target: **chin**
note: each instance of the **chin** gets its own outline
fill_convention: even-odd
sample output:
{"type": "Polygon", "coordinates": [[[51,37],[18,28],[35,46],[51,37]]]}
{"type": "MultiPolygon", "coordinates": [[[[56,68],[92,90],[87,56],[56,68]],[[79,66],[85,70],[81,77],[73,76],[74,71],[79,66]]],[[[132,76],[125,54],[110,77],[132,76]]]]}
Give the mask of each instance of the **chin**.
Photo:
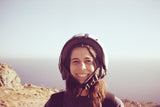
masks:
{"type": "Polygon", "coordinates": [[[86,81],[84,80],[82,80],[80,81],[78,80],[80,84],[82,84],[86,81]]]}
{"type": "Polygon", "coordinates": [[[82,84],[85,82],[83,81],[78,82],[81,84],[82,84]]]}

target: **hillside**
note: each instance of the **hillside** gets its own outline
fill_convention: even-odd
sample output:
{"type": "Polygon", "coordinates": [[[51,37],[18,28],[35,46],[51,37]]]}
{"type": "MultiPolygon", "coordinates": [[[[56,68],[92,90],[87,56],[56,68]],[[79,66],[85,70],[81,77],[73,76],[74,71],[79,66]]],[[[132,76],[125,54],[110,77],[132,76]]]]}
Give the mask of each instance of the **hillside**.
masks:
{"type": "MultiPolygon", "coordinates": [[[[61,91],[56,89],[47,88],[40,86],[36,86],[32,84],[21,84],[21,80],[19,76],[16,73],[11,66],[8,65],[3,63],[0,63],[0,107],[43,107],[44,105],[50,97],[51,94],[61,91]]],[[[160,107],[160,105],[158,105],[152,102],[143,102],[133,101],[129,99],[122,99],[123,103],[124,103],[125,107],[160,107]]]]}

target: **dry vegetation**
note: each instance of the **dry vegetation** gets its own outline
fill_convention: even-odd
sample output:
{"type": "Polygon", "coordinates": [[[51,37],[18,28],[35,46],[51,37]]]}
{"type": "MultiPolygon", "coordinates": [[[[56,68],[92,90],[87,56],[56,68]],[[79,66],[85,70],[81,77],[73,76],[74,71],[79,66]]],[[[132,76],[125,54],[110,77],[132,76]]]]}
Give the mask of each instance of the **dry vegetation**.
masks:
{"type": "Polygon", "coordinates": [[[45,103],[46,103],[50,96],[52,94],[56,92],[57,92],[59,91],[55,89],[51,89],[42,87],[38,87],[33,85],[29,85],[25,84],[26,85],[22,85],[22,88],[16,89],[7,88],[1,87],[0,90],[0,107],[43,107],[45,103]]]}
{"type": "Polygon", "coordinates": [[[128,99],[122,99],[123,103],[124,103],[125,107],[160,107],[160,105],[157,104],[152,102],[143,102],[135,101],[128,99]]]}

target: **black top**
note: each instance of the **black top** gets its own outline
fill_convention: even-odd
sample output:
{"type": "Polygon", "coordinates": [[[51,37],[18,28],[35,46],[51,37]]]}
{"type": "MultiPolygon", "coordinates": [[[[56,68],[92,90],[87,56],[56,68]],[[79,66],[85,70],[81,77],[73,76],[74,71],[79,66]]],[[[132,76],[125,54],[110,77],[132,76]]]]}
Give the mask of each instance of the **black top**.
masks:
{"type": "MultiPolygon", "coordinates": [[[[72,101],[70,100],[65,92],[61,92],[53,94],[46,104],[45,105],[44,107],[93,107],[91,102],[87,96],[80,96],[72,101]]],[[[102,103],[102,107],[124,107],[124,106],[121,100],[113,95],[114,94],[108,93],[107,92],[105,100],[102,103]]]]}

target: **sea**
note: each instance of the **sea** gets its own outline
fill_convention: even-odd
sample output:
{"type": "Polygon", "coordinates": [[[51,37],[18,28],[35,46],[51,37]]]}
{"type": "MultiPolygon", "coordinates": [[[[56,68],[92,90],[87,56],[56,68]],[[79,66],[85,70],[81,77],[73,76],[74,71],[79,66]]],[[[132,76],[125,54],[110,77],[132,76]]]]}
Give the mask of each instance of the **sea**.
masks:
{"type": "MultiPolygon", "coordinates": [[[[153,102],[159,104],[160,104],[160,60],[156,59],[126,59],[111,59],[108,63],[108,67],[107,74],[104,78],[105,81],[107,85],[109,91],[116,95],[118,97],[122,99],[129,99],[137,101],[142,101],[153,102]]],[[[14,71],[18,74],[21,79],[22,84],[26,83],[49,88],[65,89],[65,82],[66,81],[62,80],[61,74],[58,68],[58,59],[55,58],[37,59],[32,58],[10,59],[1,58],[0,61],[1,63],[5,63],[13,67],[14,71]]]]}

